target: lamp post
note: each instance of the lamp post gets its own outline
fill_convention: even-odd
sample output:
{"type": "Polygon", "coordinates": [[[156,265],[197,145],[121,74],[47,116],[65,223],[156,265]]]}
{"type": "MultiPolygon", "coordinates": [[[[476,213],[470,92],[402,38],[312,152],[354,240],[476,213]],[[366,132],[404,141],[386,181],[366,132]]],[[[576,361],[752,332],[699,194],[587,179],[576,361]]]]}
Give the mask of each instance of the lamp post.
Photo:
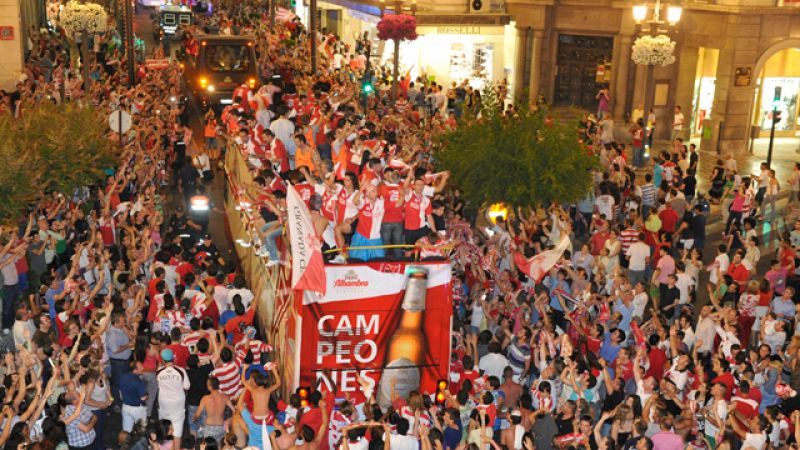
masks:
{"type": "Polygon", "coordinates": [[[316,75],[317,69],[317,61],[318,57],[317,44],[317,30],[319,27],[317,15],[317,0],[310,0],[310,6],[311,50],[311,68],[312,74],[316,75]]]}
{"type": "Polygon", "coordinates": [[[275,24],[276,4],[276,0],[269,0],[269,4],[270,12],[269,16],[270,26],[270,33],[274,33],[275,29],[275,24]]]}
{"type": "MultiPolygon", "coordinates": [[[[394,39],[393,67],[392,82],[392,86],[391,90],[392,100],[396,101],[398,92],[399,82],[399,61],[400,39],[394,39]]],[[[395,0],[394,5],[394,14],[399,15],[403,13],[403,6],[404,0],[395,0]]],[[[412,16],[416,14],[417,4],[417,0],[413,0],[410,8],[410,12],[412,16]]],[[[380,0],[381,18],[383,18],[385,11],[385,0],[380,0]]]]}
{"type": "Polygon", "coordinates": [[[134,8],[133,7],[133,0],[123,0],[125,4],[125,46],[126,50],[129,87],[135,86],[136,82],[135,57],[135,43],[133,23],[134,8]]]}
{"type": "Polygon", "coordinates": [[[766,162],[768,167],[771,167],[771,163],[773,152],[773,147],[775,132],[776,123],[780,120],[780,115],[779,104],[780,106],[782,87],[777,85],[774,90],[774,96],[772,104],[772,121],[771,125],[768,149],[767,162],[766,162]]]}
{"type": "MultiPolygon", "coordinates": [[[[660,0],[656,0],[652,8],[652,16],[650,6],[646,3],[635,5],[632,8],[633,18],[637,25],[637,35],[643,35],[648,34],[651,36],[656,36],[662,33],[668,33],[680,20],[683,11],[681,6],[677,5],[666,5],[666,21],[662,17],[662,12],[663,6],[660,0]],[[643,24],[647,24],[647,31],[644,30],[643,24]],[[668,26],[664,29],[664,25],[668,26]]],[[[646,70],[645,85],[644,108],[643,115],[646,133],[645,138],[645,148],[652,139],[648,139],[650,133],[652,133],[652,127],[649,119],[650,111],[653,107],[654,99],[654,65],[648,64],[646,70]]]]}

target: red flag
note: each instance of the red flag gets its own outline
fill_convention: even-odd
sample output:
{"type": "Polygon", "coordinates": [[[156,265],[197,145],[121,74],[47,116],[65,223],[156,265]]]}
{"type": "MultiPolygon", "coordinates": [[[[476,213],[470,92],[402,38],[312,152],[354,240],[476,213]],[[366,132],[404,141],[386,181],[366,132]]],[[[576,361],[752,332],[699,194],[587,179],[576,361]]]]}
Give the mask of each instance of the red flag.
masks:
{"type": "Polygon", "coordinates": [[[564,235],[559,243],[554,249],[541,252],[529,259],[525,259],[524,255],[517,253],[514,254],[514,261],[518,269],[524,273],[538,284],[547,273],[558,261],[562,256],[565,251],[570,245],[570,240],[568,236],[564,235]]]}
{"type": "Polygon", "coordinates": [[[292,263],[292,289],[313,291],[323,295],[326,291],[326,276],[320,241],[316,235],[308,208],[294,187],[290,182],[287,186],[287,223],[291,247],[292,263]]]}

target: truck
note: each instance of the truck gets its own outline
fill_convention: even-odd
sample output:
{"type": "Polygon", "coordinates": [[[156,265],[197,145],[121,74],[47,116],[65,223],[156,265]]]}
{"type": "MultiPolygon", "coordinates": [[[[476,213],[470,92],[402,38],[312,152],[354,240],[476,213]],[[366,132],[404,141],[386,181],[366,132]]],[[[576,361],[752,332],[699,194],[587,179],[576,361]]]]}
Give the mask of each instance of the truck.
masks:
{"type": "Polygon", "coordinates": [[[188,88],[199,102],[205,107],[231,104],[233,92],[237,87],[245,84],[254,90],[259,83],[259,75],[255,50],[255,36],[200,35],[196,37],[199,44],[199,51],[196,57],[191,55],[184,55],[184,77],[188,88]]]}

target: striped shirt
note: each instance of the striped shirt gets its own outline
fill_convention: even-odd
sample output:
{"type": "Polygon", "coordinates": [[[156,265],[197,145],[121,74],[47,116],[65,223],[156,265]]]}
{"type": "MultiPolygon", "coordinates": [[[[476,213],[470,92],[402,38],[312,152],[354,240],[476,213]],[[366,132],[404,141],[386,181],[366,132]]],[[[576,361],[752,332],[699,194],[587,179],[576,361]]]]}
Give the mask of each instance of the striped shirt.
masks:
{"type": "Polygon", "coordinates": [[[622,250],[622,253],[625,254],[630,246],[638,240],[639,231],[634,228],[628,228],[620,231],[620,238],[622,250]]]}
{"type": "Polygon", "coordinates": [[[521,344],[515,336],[511,344],[508,348],[508,352],[507,356],[511,367],[515,375],[520,375],[525,370],[526,362],[530,360],[531,356],[531,351],[529,345],[523,342],[521,344]]]}
{"type": "Polygon", "coordinates": [[[242,391],[242,381],[238,361],[233,361],[223,364],[212,371],[211,372],[211,376],[219,380],[219,391],[226,395],[232,400],[238,398],[242,391]]]}
{"type": "Polygon", "coordinates": [[[262,353],[267,353],[272,351],[273,347],[259,340],[251,340],[246,343],[243,341],[236,345],[237,354],[239,352],[246,354],[248,350],[252,353],[254,363],[260,363],[262,353]]]}
{"type": "Polygon", "coordinates": [[[655,201],[656,189],[652,183],[648,183],[641,186],[641,190],[642,204],[647,206],[651,206],[655,205],[655,201]]]}
{"type": "Polygon", "coordinates": [[[232,400],[237,399],[243,389],[241,379],[240,366],[241,362],[238,357],[230,362],[221,364],[211,372],[210,376],[218,379],[220,386],[219,391],[226,395],[232,400]]]}

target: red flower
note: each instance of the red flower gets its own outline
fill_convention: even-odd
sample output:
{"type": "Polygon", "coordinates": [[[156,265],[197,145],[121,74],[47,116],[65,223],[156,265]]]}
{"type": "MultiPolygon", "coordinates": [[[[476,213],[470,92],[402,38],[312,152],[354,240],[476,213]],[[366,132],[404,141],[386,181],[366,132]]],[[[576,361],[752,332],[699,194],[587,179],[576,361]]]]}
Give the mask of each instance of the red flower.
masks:
{"type": "Polygon", "coordinates": [[[377,25],[378,33],[378,38],[382,40],[414,40],[417,38],[416,27],[416,17],[409,15],[400,14],[398,15],[385,15],[377,25]]]}

